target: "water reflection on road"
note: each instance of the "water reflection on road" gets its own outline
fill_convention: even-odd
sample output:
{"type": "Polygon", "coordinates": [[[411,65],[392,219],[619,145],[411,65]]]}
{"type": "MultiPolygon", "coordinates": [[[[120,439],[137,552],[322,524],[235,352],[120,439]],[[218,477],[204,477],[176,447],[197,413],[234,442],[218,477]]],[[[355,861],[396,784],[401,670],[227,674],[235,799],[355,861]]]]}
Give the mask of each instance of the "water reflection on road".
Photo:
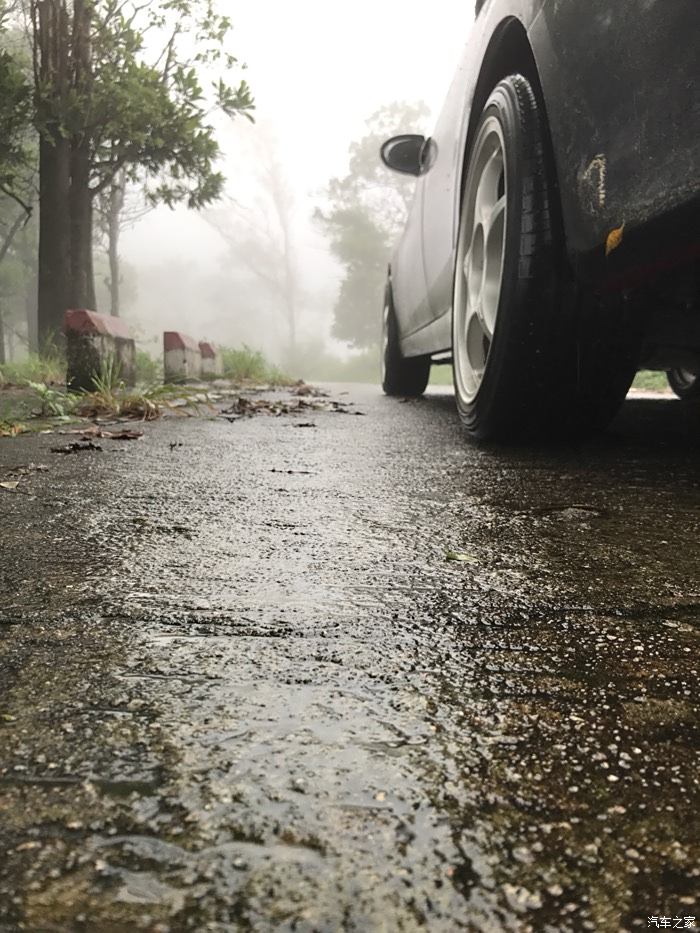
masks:
{"type": "MultiPolygon", "coordinates": [[[[698,544],[700,439],[698,410],[672,401],[632,400],[605,438],[562,449],[475,448],[464,442],[448,392],[410,403],[381,398],[373,388],[352,388],[350,397],[366,417],[316,414],[316,430],[290,430],[291,419],[258,418],[236,423],[196,420],[176,424],[182,448],[171,449],[173,422],[152,426],[145,441],[120,454],[67,463],[37,477],[31,495],[7,504],[7,571],[13,606],[0,620],[0,731],[0,844],[11,856],[0,869],[0,926],[55,929],[262,930],[581,930],[647,928],[647,915],[699,915],[698,782],[698,544]],[[40,522],[59,495],[61,523],[40,522]],[[469,555],[462,564],[445,560],[448,549],[469,555]]],[[[0,462],[45,457],[39,438],[0,448],[0,462]]]]}

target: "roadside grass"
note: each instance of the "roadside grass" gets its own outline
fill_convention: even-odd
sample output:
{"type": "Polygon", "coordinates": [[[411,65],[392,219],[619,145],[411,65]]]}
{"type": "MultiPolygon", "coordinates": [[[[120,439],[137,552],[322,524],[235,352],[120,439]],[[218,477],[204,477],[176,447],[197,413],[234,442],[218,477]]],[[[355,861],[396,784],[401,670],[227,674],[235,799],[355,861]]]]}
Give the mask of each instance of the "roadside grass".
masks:
{"type": "Polygon", "coordinates": [[[19,386],[31,383],[39,383],[47,385],[65,385],[66,375],[66,359],[57,349],[46,354],[31,354],[20,361],[11,362],[0,365],[0,386],[19,386]]]}
{"type": "Polygon", "coordinates": [[[222,347],[220,351],[222,358],[224,378],[238,384],[246,384],[265,385],[277,387],[290,385],[294,380],[280,368],[269,363],[262,352],[243,344],[241,348],[222,347]]]}
{"type": "Polygon", "coordinates": [[[17,421],[9,421],[0,419],[0,438],[5,437],[16,437],[23,433],[27,433],[28,429],[27,425],[17,421]]]}
{"type": "Polygon", "coordinates": [[[127,387],[121,377],[121,370],[117,358],[111,355],[104,360],[100,372],[93,375],[94,390],[74,395],[74,410],[80,417],[93,420],[113,418],[148,421],[157,420],[167,411],[183,414],[192,412],[199,413],[202,407],[211,405],[207,393],[192,387],[163,384],[139,385],[134,388],[127,387]]]}
{"type": "Polygon", "coordinates": [[[146,385],[150,386],[163,382],[164,370],[162,360],[155,359],[147,352],[137,348],[135,363],[135,376],[137,385],[146,385]]]}
{"type": "Polygon", "coordinates": [[[670,392],[667,376],[665,372],[641,370],[637,373],[632,388],[640,390],[666,392],[670,392]]]}
{"type": "Polygon", "coordinates": [[[444,387],[453,385],[453,371],[451,365],[434,365],[431,367],[430,380],[430,385],[444,387]]]}
{"type": "Polygon", "coordinates": [[[354,353],[344,359],[323,350],[322,346],[312,345],[299,351],[295,363],[295,370],[299,370],[299,375],[309,382],[326,382],[378,384],[380,380],[380,366],[379,351],[377,347],[354,353]]]}
{"type": "Polygon", "coordinates": [[[13,437],[20,434],[48,430],[67,423],[101,420],[129,420],[154,421],[168,413],[180,415],[200,414],[211,410],[211,403],[206,392],[199,388],[175,385],[157,385],[128,388],[114,377],[115,370],[111,374],[95,377],[95,390],[87,392],[72,392],[42,383],[31,382],[23,386],[5,388],[0,396],[0,437],[13,437]]]}
{"type": "Polygon", "coordinates": [[[149,421],[157,420],[167,412],[175,414],[200,414],[204,409],[211,410],[211,403],[206,392],[194,387],[173,385],[159,385],[140,387],[129,389],[122,384],[112,386],[95,379],[95,390],[78,396],[75,411],[82,418],[93,420],[110,418],[149,421]]]}

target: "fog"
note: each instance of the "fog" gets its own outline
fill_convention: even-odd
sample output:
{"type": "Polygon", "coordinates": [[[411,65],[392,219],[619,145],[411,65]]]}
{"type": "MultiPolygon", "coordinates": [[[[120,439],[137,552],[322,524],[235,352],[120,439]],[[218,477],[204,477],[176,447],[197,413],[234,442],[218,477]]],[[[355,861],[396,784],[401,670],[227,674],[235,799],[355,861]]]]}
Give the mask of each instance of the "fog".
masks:
{"type": "MultiPolygon", "coordinates": [[[[347,349],[329,336],[341,272],[312,216],[329,178],[347,172],[349,144],[363,135],[365,121],[379,108],[396,100],[425,101],[436,118],[471,27],[473,4],[464,0],[436,0],[426,8],[391,0],[361,0],[349,5],[321,0],[257,0],[230,11],[234,26],[232,50],[247,69],[241,74],[250,84],[256,99],[256,125],[220,118],[216,122],[224,155],[221,167],[227,178],[227,197],[203,215],[183,209],[157,209],[124,234],[121,248],[125,279],[123,315],[133,324],[143,344],[157,352],[163,329],[177,329],[227,345],[248,344],[262,349],[274,360],[283,359],[288,340],[284,317],[252,267],[257,259],[231,246],[251,222],[256,224],[264,214],[265,193],[259,180],[264,161],[273,159],[283,174],[290,199],[295,258],[300,278],[298,341],[321,340],[341,357],[347,349]]],[[[429,132],[430,125],[415,129],[429,132]]]]}

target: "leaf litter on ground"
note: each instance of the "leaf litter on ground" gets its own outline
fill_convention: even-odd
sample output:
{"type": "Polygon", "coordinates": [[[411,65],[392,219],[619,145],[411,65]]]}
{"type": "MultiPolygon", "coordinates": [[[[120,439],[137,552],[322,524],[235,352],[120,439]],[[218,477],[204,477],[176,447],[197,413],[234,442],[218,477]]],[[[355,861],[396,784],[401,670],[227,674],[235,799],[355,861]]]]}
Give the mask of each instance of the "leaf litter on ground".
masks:
{"type": "Polygon", "coordinates": [[[16,437],[28,431],[26,425],[16,422],[0,421],[0,437],[16,437]]]}
{"type": "Polygon", "coordinates": [[[292,415],[310,412],[326,412],[362,416],[363,412],[352,410],[350,403],[335,401],[323,394],[318,396],[281,399],[261,398],[253,398],[243,395],[236,397],[232,402],[230,406],[222,411],[222,416],[232,423],[239,420],[260,415],[278,417],[284,415],[292,415]]]}
{"type": "Polygon", "coordinates": [[[28,464],[19,466],[12,469],[8,472],[15,475],[25,476],[39,472],[49,472],[50,468],[48,465],[42,464],[36,464],[32,462],[28,464]]]}
{"type": "MultiPolygon", "coordinates": [[[[22,478],[32,475],[34,473],[49,472],[50,468],[46,465],[42,464],[29,463],[29,464],[18,466],[13,468],[8,471],[10,475],[22,478]]],[[[0,488],[9,491],[17,491],[21,481],[19,480],[7,480],[0,482],[0,488]]]]}
{"type": "Polygon", "coordinates": [[[139,440],[144,437],[144,432],[139,430],[123,430],[115,432],[106,430],[98,425],[95,425],[90,427],[58,432],[63,435],[79,435],[81,440],[85,441],[97,438],[100,439],[108,439],[122,441],[139,440]]]}
{"type": "Polygon", "coordinates": [[[478,564],[478,559],[474,556],[465,552],[461,552],[452,550],[447,550],[445,554],[445,559],[450,562],[473,564],[478,564]]]}
{"type": "Polygon", "coordinates": [[[93,451],[102,452],[103,448],[89,440],[88,442],[77,442],[59,447],[50,448],[52,453],[67,455],[93,451]]]}

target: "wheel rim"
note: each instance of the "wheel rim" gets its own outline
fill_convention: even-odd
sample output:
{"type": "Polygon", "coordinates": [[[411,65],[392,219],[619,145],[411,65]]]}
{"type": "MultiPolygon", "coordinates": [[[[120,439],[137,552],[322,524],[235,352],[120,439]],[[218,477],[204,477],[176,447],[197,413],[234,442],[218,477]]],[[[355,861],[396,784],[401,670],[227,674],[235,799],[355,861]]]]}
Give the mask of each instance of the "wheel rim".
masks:
{"type": "Polygon", "coordinates": [[[480,389],[492,347],[497,320],[503,274],[507,220],[507,191],[505,146],[501,125],[495,117],[490,117],[483,124],[476,140],[468,173],[460,222],[455,281],[453,338],[454,371],[459,395],[465,402],[472,402],[480,389]]]}

